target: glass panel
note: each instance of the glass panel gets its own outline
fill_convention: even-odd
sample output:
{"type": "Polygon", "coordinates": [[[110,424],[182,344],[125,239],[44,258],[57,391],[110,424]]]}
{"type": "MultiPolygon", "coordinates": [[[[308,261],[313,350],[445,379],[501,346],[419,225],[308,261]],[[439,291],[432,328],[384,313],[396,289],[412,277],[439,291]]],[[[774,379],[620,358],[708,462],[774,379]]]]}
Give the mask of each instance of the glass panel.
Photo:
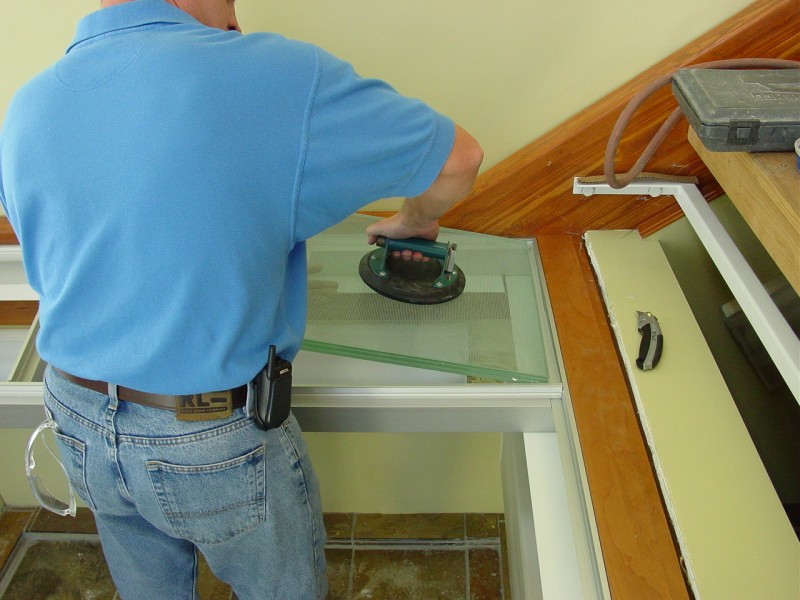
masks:
{"type": "Polygon", "coordinates": [[[560,381],[555,365],[552,338],[544,304],[536,247],[531,241],[510,239],[443,228],[438,240],[457,243],[456,264],[465,272],[466,284],[463,294],[450,302],[431,305],[410,304],[383,297],[368,287],[361,279],[358,269],[362,256],[375,248],[366,244],[365,227],[376,218],[357,215],[309,240],[309,310],[304,350],[466,375],[474,378],[505,382],[551,383],[560,381]]]}
{"type": "MultiPolygon", "coordinates": [[[[310,240],[308,244],[310,272],[308,322],[303,350],[363,360],[367,369],[372,361],[466,376],[474,382],[558,383],[560,379],[554,358],[553,341],[541,283],[537,249],[530,241],[509,239],[443,228],[438,240],[458,243],[456,262],[466,275],[466,285],[462,295],[450,302],[434,305],[414,305],[385,298],[369,288],[359,277],[358,268],[362,256],[375,248],[366,244],[365,227],[376,218],[356,215],[310,240]]],[[[38,321],[30,328],[2,328],[0,339],[0,368],[10,381],[41,381],[45,364],[34,350],[38,321]]]]}

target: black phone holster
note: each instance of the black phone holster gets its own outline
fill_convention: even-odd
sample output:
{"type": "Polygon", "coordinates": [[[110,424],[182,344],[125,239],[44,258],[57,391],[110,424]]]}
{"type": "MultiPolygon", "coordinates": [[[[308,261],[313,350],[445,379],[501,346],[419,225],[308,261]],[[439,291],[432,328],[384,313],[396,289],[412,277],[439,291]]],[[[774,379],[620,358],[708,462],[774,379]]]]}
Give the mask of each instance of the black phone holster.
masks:
{"type": "Polygon", "coordinates": [[[285,422],[289,415],[291,407],[292,367],[291,363],[277,355],[275,345],[270,345],[268,363],[253,380],[253,390],[254,398],[253,415],[256,425],[264,431],[278,427],[285,422]]]}

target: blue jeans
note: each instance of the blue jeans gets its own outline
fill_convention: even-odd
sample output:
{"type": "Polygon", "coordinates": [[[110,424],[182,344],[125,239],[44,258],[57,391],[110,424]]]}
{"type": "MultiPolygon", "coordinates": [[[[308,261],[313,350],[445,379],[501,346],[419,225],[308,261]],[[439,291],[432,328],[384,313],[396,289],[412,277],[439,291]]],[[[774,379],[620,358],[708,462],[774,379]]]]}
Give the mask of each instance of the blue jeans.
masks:
{"type": "Polygon", "coordinates": [[[44,399],[47,412],[58,425],[56,440],[74,490],[94,513],[105,557],[121,598],[125,600],[197,600],[195,547],[201,551],[216,576],[231,585],[238,599],[311,600],[325,598],[327,588],[324,552],[325,537],[318,484],[299,428],[293,416],[277,429],[262,432],[240,408],[227,418],[210,421],[178,421],[172,411],[129,403],[76,385],[48,367],[46,374],[44,399]]]}

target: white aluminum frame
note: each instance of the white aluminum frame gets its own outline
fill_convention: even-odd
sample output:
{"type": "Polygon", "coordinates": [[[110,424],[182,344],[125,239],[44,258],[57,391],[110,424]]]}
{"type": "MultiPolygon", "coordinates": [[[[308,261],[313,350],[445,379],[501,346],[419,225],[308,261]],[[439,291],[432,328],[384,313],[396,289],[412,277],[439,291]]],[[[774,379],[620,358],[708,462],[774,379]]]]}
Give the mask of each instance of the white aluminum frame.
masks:
{"type": "Polygon", "coordinates": [[[577,176],[573,184],[573,193],[588,196],[599,194],[634,195],[640,194],[652,196],[671,195],[675,198],[765,347],[795,398],[800,404],[800,342],[766,290],[711,209],[703,196],[694,184],[657,180],[645,180],[632,183],[621,189],[615,189],[607,184],[584,182],[577,176]]]}
{"type": "MultiPolygon", "coordinates": [[[[503,432],[503,445],[501,463],[513,600],[561,600],[565,589],[573,590],[584,600],[609,599],[610,595],[574,417],[565,383],[535,384],[470,383],[441,385],[344,387],[340,386],[298,385],[293,388],[293,412],[305,431],[359,432],[503,432]],[[550,567],[543,573],[538,561],[550,567]],[[540,522],[538,534],[533,522],[540,522]]],[[[0,428],[34,428],[44,417],[41,382],[12,381],[0,384],[0,428]]],[[[550,371],[564,373],[545,288],[535,311],[554,336],[554,348],[545,347],[550,371]]],[[[35,335],[36,325],[32,326],[13,375],[25,379],[31,375],[30,361],[35,335]]],[[[531,270],[544,282],[541,265],[532,257],[531,270]]]]}

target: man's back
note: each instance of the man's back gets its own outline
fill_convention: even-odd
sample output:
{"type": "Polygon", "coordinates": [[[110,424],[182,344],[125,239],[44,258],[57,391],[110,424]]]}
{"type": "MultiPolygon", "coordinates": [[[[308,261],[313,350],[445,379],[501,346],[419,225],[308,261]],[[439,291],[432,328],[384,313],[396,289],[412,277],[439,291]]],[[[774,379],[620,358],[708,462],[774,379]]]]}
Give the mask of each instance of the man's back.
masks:
{"type": "Polygon", "coordinates": [[[434,149],[420,161],[419,145],[449,136],[437,130],[453,124],[435,119],[379,82],[358,79],[348,67],[316,48],[268,34],[243,35],[202,26],[182,12],[159,2],[136,2],[104,10],[84,20],[67,55],[21,90],[9,109],[2,139],[2,194],[11,221],[21,238],[29,281],[42,298],[39,349],[44,359],[72,373],[159,393],[188,393],[240,385],[264,365],[268,337],[289,357],[299,349],[305,315],[305,259],[302,241],[377,197],[423,192],[443,162],[434,149]]]}

